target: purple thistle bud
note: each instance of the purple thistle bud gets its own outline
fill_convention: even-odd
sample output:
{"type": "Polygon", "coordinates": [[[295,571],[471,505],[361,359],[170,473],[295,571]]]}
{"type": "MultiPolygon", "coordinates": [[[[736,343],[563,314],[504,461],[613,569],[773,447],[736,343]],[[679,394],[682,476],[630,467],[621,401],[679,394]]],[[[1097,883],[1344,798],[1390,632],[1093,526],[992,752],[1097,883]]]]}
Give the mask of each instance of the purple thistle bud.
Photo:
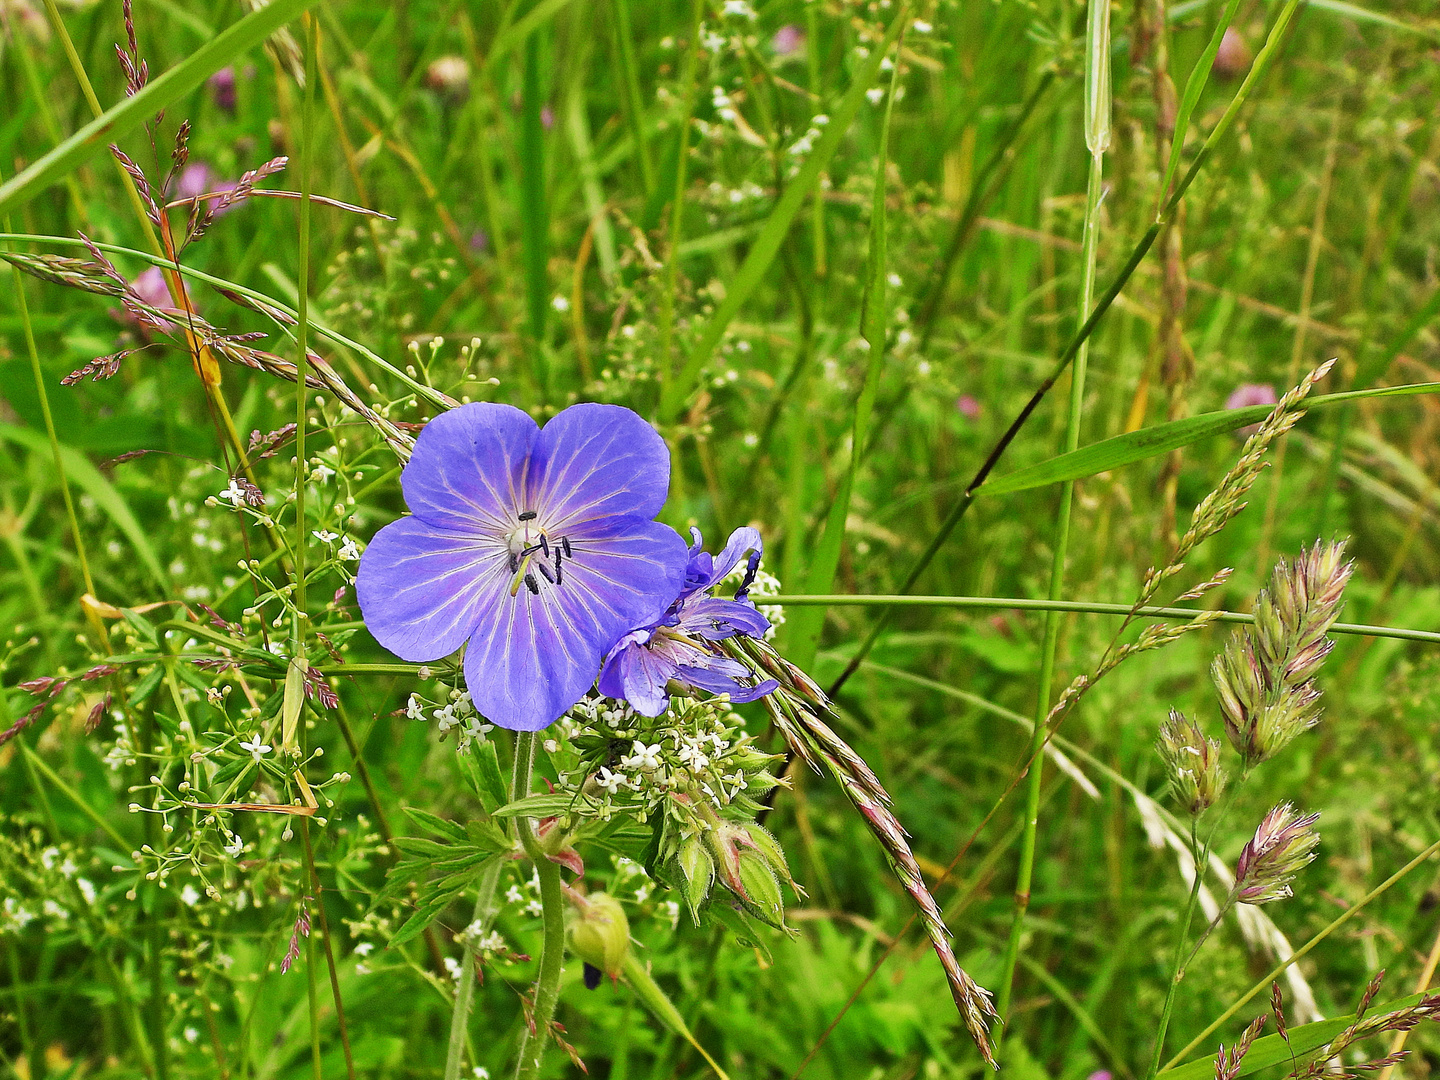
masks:
{"type": "Polygon", "coordinates": [[[1286,802],[1272,809],[1262,821],[1253,837],[1243,848],[1236,867],[1234,893],[1239,902],[1257,905],[1292,896],[1290,882],[1298,871],[1313,860],[1320,837],[1313,827],[1318,819],[1318,813],[1300,817],[1293,804],[1286,802]]]}

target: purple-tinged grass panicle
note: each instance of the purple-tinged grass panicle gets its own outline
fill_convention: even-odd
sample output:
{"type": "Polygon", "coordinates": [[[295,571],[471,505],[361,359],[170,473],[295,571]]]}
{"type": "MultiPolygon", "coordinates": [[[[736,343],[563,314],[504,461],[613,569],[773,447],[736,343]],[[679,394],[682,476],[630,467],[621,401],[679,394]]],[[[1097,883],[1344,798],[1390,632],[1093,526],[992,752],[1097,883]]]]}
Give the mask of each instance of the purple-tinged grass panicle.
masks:
{"type": "Polygon", "coordinates": [[[1355,1014],[1355,1020],[1330,1042],[1319,1049],[1309,1063],[1291,1074],[1294,1080],[1317,1080],[1321,1077],[1337,1077],[1341,1080],[1355,1080],[1358,1074],[1381,1070],[1397,1064],[1408,1056],[1408,1050],[1350,1064],[1351,1071],[1332,1071],[1331,1063],[1343,1059],[1344,1051],[1363,1040],[1387,1033],[1408,1031],[1427,1020],[1440,1020],[1440,994],[1428,995],[1412,1006],[1374,1015],[1366,1015],[1381,986],[1386,972],[1382,969],[1367,984],[1355,1014]]]}
{"type": "Polygon", "coordinates": [[[834,714],[828,698],[813,680],[761,639],[740,635],[719,643],[732,657],[750,667],[757,675],[774,679],[779,688],[762,699],[772,719],[796,755],[818,772],[830,772],[880,843],[900,881],[911,898],[947,978],[956,1005],[983,1059],[994,1068],[998,1067],[989,1038],[989,1022],[997,1017],[989,992],[972,980],[955,958],[941,911],[931,894],[906,839],[906,833],[890,809],[891,798],[869,766],[821,717],[834,714]]]}
{"type": "Polygon", "coordinates": [[[1268,1019],[1266,1015],[1262,1014],[1254,1019],[1246,1028],[1239,1039],[1228,1051],[1222,1044],[1217,1054],[1215,1066],[1215,1080],[1234,1080],[1238,1077],[1241,1064],[1268,1019]]]}
{"type": "Polygon", "coordinates": [[[1290,883],[1298,871],[1313,860],[1320,837],[1314,828],[1319,813],[1301,817],[1293,804],[1286,802],[1272,809],[1261,822],[1253,837],[1242,849],[1235,872],[1234,896],[1241,903],[1257,905],[1289,897],[1292,893],[1290,883]]]}
{"type": "Polygon", "coordinates": [[[1196,723],[1177,710],[1171,709],[1168,721],[1161,726],[1157,748],[1164,764],[1174,798],[1193,816],[1197,816],[1214,804],[1226,784],[1226,775],[1219,761],[1221,746],[1220,741],[1206,736],[1196,723]]]}
{"type": "Polygon", "coordinates": [[[1335,621],[1354,564],[1344,561],[1345,543],[1317,543],[1293,562],[1279,561],[1268,589],[1262,591],[1256,602],[1254,627],[1238,630],[1211,669],[1224,717],[1227,735],[1249,768],[1271,758],[1298,735],[1320,721],[1319,690],[1313,679],[1334,644],[1324,636],[1335,621]]]}

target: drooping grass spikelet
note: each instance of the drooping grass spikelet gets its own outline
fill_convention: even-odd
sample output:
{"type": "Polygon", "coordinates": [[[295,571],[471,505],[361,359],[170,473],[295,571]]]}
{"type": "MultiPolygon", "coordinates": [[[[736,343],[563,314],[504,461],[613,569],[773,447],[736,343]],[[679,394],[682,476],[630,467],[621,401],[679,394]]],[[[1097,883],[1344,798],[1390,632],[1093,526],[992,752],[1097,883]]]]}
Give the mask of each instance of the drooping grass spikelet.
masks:
{"type": "Polygon", "coordinates": [[[821,717],[832,710],[827,696],[805,673],[779,655],[763,640],[739,636],[717,643],[731,655],[757,673],[780,681],[780,688],[762,699],[771,717],[797,756],[819,772],[822,761],[879,841],[902,885],[911,897],[932,946],[944,969],[955,1004],[985,1062],[998,1069],[989,1038],[989,1021],[997,1017],[988,991],[978,985],[960,966],[953,953],[943,915],[925,883],[901,825],[890,809],[891,798],[867,764],[821,717]]]}

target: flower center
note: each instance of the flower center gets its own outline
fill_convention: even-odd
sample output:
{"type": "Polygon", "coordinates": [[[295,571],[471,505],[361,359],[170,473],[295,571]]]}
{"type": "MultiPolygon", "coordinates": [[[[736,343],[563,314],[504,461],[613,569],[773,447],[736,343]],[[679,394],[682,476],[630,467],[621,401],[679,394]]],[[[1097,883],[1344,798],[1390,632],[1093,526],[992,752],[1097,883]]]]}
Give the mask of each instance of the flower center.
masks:
{"type": "Polygon", "coordinates": [[[509,590],[512,597],[517,595],[522,585],[535,595],[541,592],[541,580],[556,587],[564,581],[564,562],[572,557],[572,547],[567,537],[548,534],[543,526],[537,520],[537,512],[528,510],[518,514],[519,524],[506,538],[509,555],[509,568],[513,575],[509,590]]]}

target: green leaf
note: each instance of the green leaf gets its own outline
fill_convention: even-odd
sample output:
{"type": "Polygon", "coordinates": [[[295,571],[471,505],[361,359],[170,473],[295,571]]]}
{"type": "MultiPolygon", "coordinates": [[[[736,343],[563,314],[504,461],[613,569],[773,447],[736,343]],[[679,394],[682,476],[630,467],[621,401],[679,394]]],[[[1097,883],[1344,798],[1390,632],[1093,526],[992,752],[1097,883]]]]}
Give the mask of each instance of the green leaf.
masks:
{"type": "Polygon", "coordinates": [[[164,676],[164,668],[162,664],[157,663],[154,668],[140,679],[132,688],[127,703],[132,707],[137,707],[150,697],[159,685],[164,676]]]}
{"type": "MultiPolygon", "coordinates": [[[[887,211],[886,204],[889,131],[901,65],[894,64],[881,127],[879,148],[876,157],[865,288],[860,316],[860,333],[869,346],[864,379],[854,404],[849,464],[833,499],[822,537],[812,557],[806,580],[807,593],[829,593],[839,566],[852,492],[861,457],[869,441],[869,428],[885,353],[887,330],[887,211]]],[[[797,614],[787,634],[790,658],[803,670],[813,665],[826,613],[822,608],[806,608],[797,614]]]]}
{"type": "Polygon", "coordinates": [[[659,416],[666,422],[674,419],[691,390],[703,366],[723,336],[728,325],[754,292],[767,272],[804,201],[818,188],[819,180],[859,112],[886,55],[908,21],[909,8],[903,5],[891,22],[883,41],[874,44],[821,136],[795,176],[791,177],[734,278],[726,284],[726,296],[704,327],[678,375],[664,387],[659,416]]]}
{"type": "Polygon", "coordinates": [[[401,808],[405,814],[421,828],[434,835],[445,837],[456,842],[465,843],[468,838],[464,827],[456,823],[448,821],[428,812],[414,807],[405,806],[401,808]]]}
{"type": "Polygon", "coordinates": [[[158,635],[156,627],[142,615],[130,608],[121,609],[126,622],[136,630],[141,636],[146,641],[153,647],[158,647],[158,635]]]}
{"type": "Polygon", "coordinates": [[[318,0],[275,0],[244,17],[189,55],[186,59],[149,82],[141,91],[113,106],[0,187],[0,219],[14,211],[42,191],[64,178],[95,154],[139,128],[143,122],[201,85],[208,77],[266,39],[271,34],[315,4],[318,0]]]}
{"type": "MultiPolygon", "coordinates": [[[[72,448],[61,444],[60,452],[67,477],[85,491],[112,520],[129,541],[147,571],[162,591],[168,591],[167,577],[150,543],[146,530],[142,528],[126,501],[115,488],[85,456],[72,448]]],[[[5,439],[38,453],[50,454],[52,449],[44,432],[0,422],[0,439],[5,439]]]]}
{"type": "Polygon", "coordinates": [[[393,841],[394,846],[403,853],[424,859],[438,859],[455,854],[457,850],[450,846],[434,840],[416,837],[395,837],[393,841]]]}
{"type": "MultiPolygon", "coordinates": [[[[976,495],[1005,494],[1091,476],[1189,446],[1205,439],[1263,421],[1274,410],[1269,405],[1258,405],[1204,414],[1127,433],[1042,462],[988,482],[978,489],[976,495]]],[[[1331,394],[1311,399],[1305,403],[1306,412],[1360,399],[1440,393],[1440,383],[1423,383],[1331,394]]]]}
{"type": "MultiPolygon", "coordinates": [[[[1241,1062],[1237,1076],[1242,1077],[1291,1059],[1292,1053],[1297,1060],[1327,1044],[1355,1020],[1353,1014],[1288,1028],[1289,1044],[1277,1034],[1258,1039],[1241,1062]]],[[[1167,1080],[1207,1080],[1215,1074],[1215,1055],[1158,1073],[1167,1080]]],[[[1368,1010],[1366,1016],[1376,1016],[1413,1006],[1426,995],[1417,993],[1368,1010]]]]}
{"type": "Polygon", "coordinates": [[[538,794],[502,806],[494,812],[494,816],[499,818],[518,817],[547,817],[556,816],[575,810],[578,800],[573,794],[538,794]]]}

